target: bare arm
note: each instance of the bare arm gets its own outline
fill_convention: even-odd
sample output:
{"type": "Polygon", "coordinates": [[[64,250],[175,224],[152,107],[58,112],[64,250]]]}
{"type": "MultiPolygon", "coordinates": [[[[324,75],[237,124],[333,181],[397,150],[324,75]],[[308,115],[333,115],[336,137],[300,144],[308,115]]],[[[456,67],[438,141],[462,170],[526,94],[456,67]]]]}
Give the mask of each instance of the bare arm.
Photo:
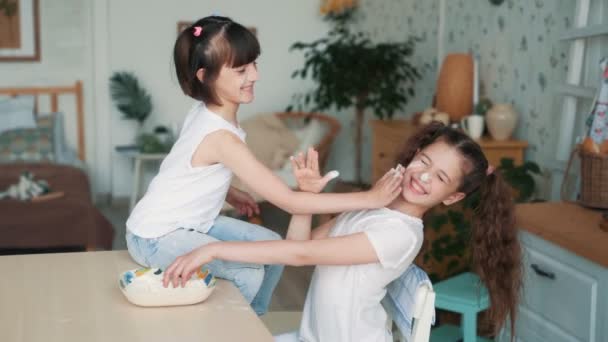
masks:
{"type": "MultiPolygon", "coordinates": [[[[321,176],[318,163],[318,153],[313,148],[309,148],[305,157],[303,153],[299,153],[296,157],[291,157],[292,172],[297,181],[299,190],[314,193],[320,193],[332,176],[326,177],[321,176]]],[[[292,215],[288,229],[286,239],[289,240],[309,240],[321,236],[326,237],[331,226],[335,225],[335,218],[317,228],[311,233],[312,215],[292,215]],[[322,230],[325,234],[319,234],[322,230]]]]}
{"type": "Polygon", "coordinates": [[[286,240],[317,240],[327,238],[329,234],[329,230],[335,225],[336,217],[326,222],[315,228],[311,231],[311,215],[293,215],[291,219],[286,238],[286,240]]]}
{"type": "Polygon", "coordinates": [[[351,235],[315,240],[289,240],[242,242],[218,242],[205,245],[177,259],[165,272],[164,281],[166,287],[170,281],[177,287],[180,278],[184,283],[202,265],[208,263],[214,259],[261,264],[284,264],[293,266],[316,265],[351,265],[375,263],[380,261],[370,241],[365,233],[356,233],[351,235]]]}
{"type": "Polygon", "coordinates": [[[314,240],[324,239],[328,237],[329,235],[329,230],[334,226],[336,222],[336,218],[332,218],[332,219],[319,226],[312,231],[312,236],[310,237],[314,240]]]}
{"type": "Polygon", "coordinates": [[[244,143],[236,135],[224,130],[212,133],[206,138],[216,161],[222,163],[230,169],[248,186],[254,191],[269,201],[292,214],[330,213],[382,207],[389,204],[401,191],[400,186],[401,174],[394,174],[394,177],[387,177],[383,183],[379,182],[371,191],[343,194],[316,194],[293,191],[265,166],[257,160],[244,143]]]}
{"type": "Polygon", "coordinates": [[[292,215],[286,236],[286,240],[311,240],[311,233],[312,215],[292,215]]]}

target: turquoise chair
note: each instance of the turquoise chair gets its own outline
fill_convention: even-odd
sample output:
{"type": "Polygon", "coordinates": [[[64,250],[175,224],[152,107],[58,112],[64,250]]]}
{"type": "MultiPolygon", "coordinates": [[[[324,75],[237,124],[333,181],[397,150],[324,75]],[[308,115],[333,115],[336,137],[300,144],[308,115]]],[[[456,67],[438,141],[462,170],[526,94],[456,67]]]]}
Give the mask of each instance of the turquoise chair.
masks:
{"type": "Polygon", "coordinates": [[[492,341],[476,335],[477,327],[477,314],[482,311],[486,310],[489,306],[489,300],[487,290],[480,282],[478,276],[472,273],[467,272],[434,284],[434,290],[436,294],[435,303],[436,308],[458,313],[462,314],[462,327],[447,324],[442,325],[432,330],[430,342],[453,342],[460,341],[464,342],[485,341],[492,341]]]}

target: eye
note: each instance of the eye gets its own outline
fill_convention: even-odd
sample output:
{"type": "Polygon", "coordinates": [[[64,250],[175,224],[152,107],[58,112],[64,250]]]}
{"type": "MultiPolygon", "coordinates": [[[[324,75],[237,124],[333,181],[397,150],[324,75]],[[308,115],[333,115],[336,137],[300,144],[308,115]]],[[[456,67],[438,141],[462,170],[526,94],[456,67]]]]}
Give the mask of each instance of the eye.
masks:
{"type": "Polygon", "coordinates": [[[422,158],[424,159],[421,159],[421,161],[424,165],[428,166],[429,164],[429,163],[426,159],[422,158]]]}
{"type": "Polygon", "coordinates": [[[438,177],[441,182],[446,183],[445,177],[444,179],[443,177],[439,175],[438,177]]]}

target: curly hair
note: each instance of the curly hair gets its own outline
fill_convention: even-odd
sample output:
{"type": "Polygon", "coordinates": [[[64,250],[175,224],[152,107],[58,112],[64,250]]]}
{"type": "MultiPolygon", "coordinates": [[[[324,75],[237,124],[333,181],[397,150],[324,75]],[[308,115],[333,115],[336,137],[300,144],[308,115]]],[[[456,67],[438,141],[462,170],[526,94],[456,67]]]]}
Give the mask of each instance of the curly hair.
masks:
{"type": "Polygon", "coordinates": [[[408,139],[397,161],[406,167],[418,152],[437,141],[442,141],[458,150],[465,161],[464,170],[465,175],[461,181],[458,191],[470,195],[475,192],[479,192],[479,202],[474,215],[471,234],[471,244],[474,270],[488,290],[490,300],[489,317],[496,333],[502,328],[507,318],[511,321],[511,336],[514,336],[516,315],[522,280],[521,249],[515,224],[514,207],[511,190],[497,169],[488,175],[487,171],[489,164],[479,145],[462,131],[448,127],[438,122],[431,122],[408,139]]]}

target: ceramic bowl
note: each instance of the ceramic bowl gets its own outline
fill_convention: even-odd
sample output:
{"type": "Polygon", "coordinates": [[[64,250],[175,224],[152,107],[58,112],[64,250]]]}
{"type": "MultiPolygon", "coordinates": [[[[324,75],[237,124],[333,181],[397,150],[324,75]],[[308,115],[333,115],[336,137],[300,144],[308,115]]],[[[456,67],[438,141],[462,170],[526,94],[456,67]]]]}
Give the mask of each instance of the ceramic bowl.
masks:
{"type": "Polygon", "coordinates": [[[170,283],[168,287],[163,287],[162,281],[164,274],[162,270],[158,268],[141,268],[123,272],[119,278],[119,287],[129,302],[139,306],[149,307],[156,306],[170,306],[195,304],[203,301],[208,298],[214,290],[216,281],[213,275],[208,270],[204,269],[197,271],[187,283],[184,287],[179,286],[175,288],[170,283]]]}

